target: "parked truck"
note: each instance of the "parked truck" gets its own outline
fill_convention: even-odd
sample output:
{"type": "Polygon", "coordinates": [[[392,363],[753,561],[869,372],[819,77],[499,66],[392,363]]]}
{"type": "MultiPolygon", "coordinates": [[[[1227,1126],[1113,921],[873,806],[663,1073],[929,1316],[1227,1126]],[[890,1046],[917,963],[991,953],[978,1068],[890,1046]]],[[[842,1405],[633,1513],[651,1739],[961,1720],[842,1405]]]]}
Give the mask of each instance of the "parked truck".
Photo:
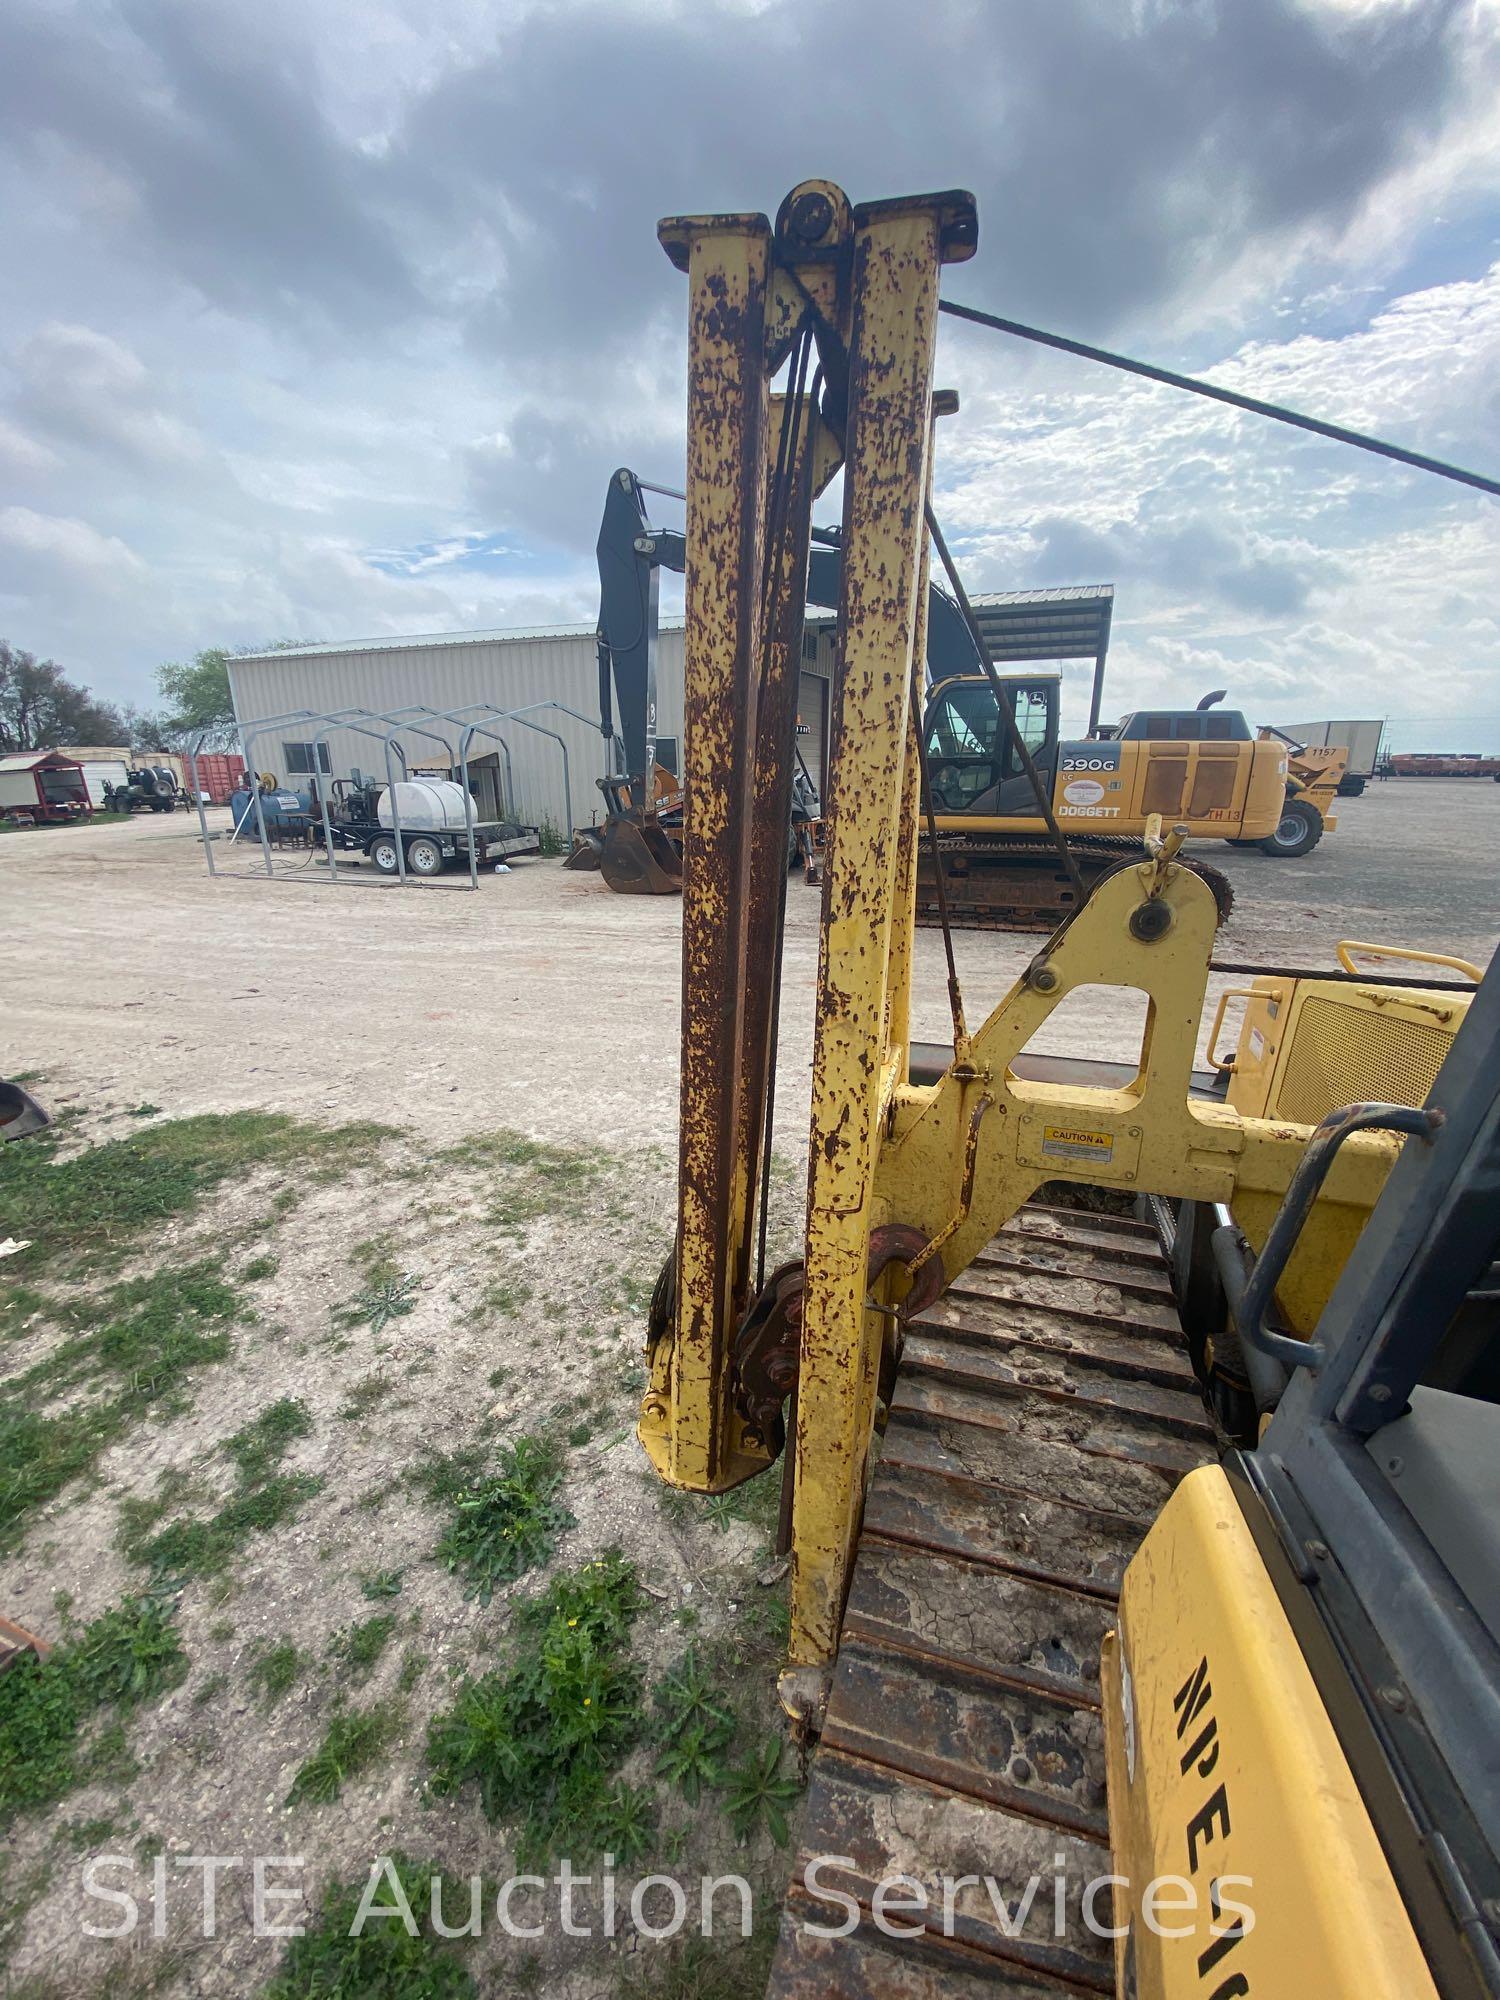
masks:
{"type": "Polygon", "coordinates": [[[1278,725],[1279,734],[1295,739],[1308,749],[1344,746],[1347,752],[1345,768],[1337,788],[1340,797],[1359,796],[1380,762],[1385,724],[1382,719],[1345,719],[1278,725]]]}

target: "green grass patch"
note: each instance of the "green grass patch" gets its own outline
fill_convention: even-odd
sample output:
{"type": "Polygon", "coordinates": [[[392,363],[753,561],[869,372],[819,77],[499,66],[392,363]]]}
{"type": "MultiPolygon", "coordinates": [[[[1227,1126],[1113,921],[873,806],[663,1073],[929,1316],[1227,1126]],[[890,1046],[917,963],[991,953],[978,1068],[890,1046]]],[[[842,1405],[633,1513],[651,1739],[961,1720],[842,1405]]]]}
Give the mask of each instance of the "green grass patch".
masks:
{"type": "Polygon", "coordinates": [[[256,1283],[266,1281],[274,1277],[280,1269],[280,1260],[276,1255],[262,1254],[247,1262],[239,1274],[239,1282],[244,1283],[256,1283]]]}
{"type": "Polygon", "coordinates": [[[98,1298],[74,1300],[60,1310],[61,1320],[74,1330],[49,1353],[0,1387],[0,1549],[15,1544],[30,1512],[52,1500],[72,1480],[90,1469],[104,1449],[122,1437],[133,1422],[154,1410],[181,1409],[185,1381],[196,1370],[225,1358],[231,1349],[229,1326],[242,1315],[239,1299],[209,1264],[202,1263],[115,1285],[98,1298]],[[80,1399],[54,1412],[44,1405],[71,1393],[80,1399]]]}
{"type": "Polygon", "coordinates": [[[330,1650],[348,1672],[361,1679],[368,1676],[383,1654],[398,1625],[398,1614],[394,1612],[374,1613],[335,1638],[330,1650]]]}
{"type": "Polygon", "coordinates": [[[0,1677],[0,1826],[21,1813],[47,1808],[76,1787],[117,1772],[127,1755],[119,1716],[180,1682],[187,1670],[170,1606],[160,1599],[128,1597],[42,1661],[28,1653],[0,1677]]]}
{"type": "Polygon", "coordinates": [[[769,1978],[776,1939],[775,1925],[748,1938],[687,1938],[659,1951],[642,1950],[635,1955],[635,1965],[621,1970],[617,1992],[620,2000],[762,2000],[769,1978]]]}
{"type": "Polygon", "coordinates": [[[312,1422],[305,1404],[298,1399],[283,1398],[270,1405],[249,1424],[226,1440],[222,1449],[236,1465],[242,1482],[248,1485],[261,1485],[276,1471],[293,1442],[312,1433],[312,1422]]]}
{"type": "Polygon", "coordinates": [[[304,1503],[323,1489],[321,1476],[281,1473],[278,1465],[294,1441],[311,1433],[312,1423],[304,1404],[285,1397],[270,1405],[248,1424],[225,1440],[222,1449],[236,1467],[237,1483],[229,1498],[210,1516],[183,1516],[158,1526],[182,1496],[181,1483],[164,1482],[154,1502],[126,1502],[121,1509],[121,1546],[129,1559],[178,1582],[221,1574],[254,1537],[269,1532],[295,1517],[304,1503]]]}
{"type": "Polygon", "coordinates": [[[615,1551],[555,1580],[543,1594],[516,1607],[516,1642],[509,1666],[461,1684],[454,1705],[430,1724],[427,1745],[432,1791],[445,1796],[474,1783],[489,1819],[519,1825],[518,1853],[533,1860],[561,1851],[578,1861],[607,1848],[626,1864],[644,1853],[652,1827],[651,1801],[618,1781],[618,1767],[643,1732],[640,1674],[629,1656],[630,1631],[642,1602],[634,1567],[615,1551]]]}
{"type": "Polygon", "coordinates": [[[347,1170],[373,1161],[380,1142],[395,1135],[393,1129],[369,1121],[324,1129],[281,1114],[242,1111],[169,1120],[61,1159],[57,1142],[44,1136],[0,1149],[0,1208],[11,1234],[30,1239],[29,1248],[10,1261],[14,1275],[45,1268],[54,1276],[107,1267],[172,1218],[193,1212],[203,1197],[231,1177],[272,1162],[283,1172],[325,1162],[347,1170]]]}
{"type": "Polygon", "coordinates": [[[383,1569],[376,1571],[361,1573],[361,1593],[367,1600],[376,1601],[393,1598],[402,1592],[404,1572],[394,1569],[383,1569]]]}
{"type": "Polygon", "coordinates": [[[264,1708],[273,1707],[292,1688],[307,1670],[309,1661],[292,1641],[283,1641],[273,1646],[262,1649],[251,1659],[246,1671],[246,1681],[264,1708]]]}
{"type": "Polygon", "coordinates": [[[0,1339],[19,1339],[34,1330],[29,1323],[39,1316],[50,1318],[56,1313],[56,1304],[45,1292],[23,1284],[8,1286],[0,1301],[0,1339]]]}
{"type": "Polygon", "coordinates": [[[212,1517],[178,1519],[144,1541],[125,1543],[125,1553],[134,1561],[149,1567],[155,1575],[181,1582],[219,1575],[254,1537],[269,1532],[295,1517],[305,1502],[323,1489],[321,1477],[277,1474],[254,1488],[236,1493],[212,1517]]]}
{"type": "Polygon", "coordinates": [[[485,1220],[509,1236],[520,1235],[531,1222],[551,1216],[573,1216],[582,1212],[605,1167],[596,1153],[540,1141],[504,1128],[469,1137],[435,1154],[435,1163],[493,1175],[490,1185],[491,1202],[485,1220]]]}
{"type": "Polygon", "coordinates": [[[469,1939],[443,1940],[431,1927],[435,1880],[440,1913],[450,1929],[467,1923],[470,1909],[468,1882],[446,1880],[435,1865],[417,1863],[399,1851],[381,1859],[390,1865],[379,1875],[370,1914],[355,1936],[357,1916],[371,1877],[336,1883],[326,1892],[318,1918],[289,1945],[278,1971],[261,1990],[261,2000],[473,2000],[478,1991],[461,1958],[469,1939]]]}
{"type": "Polygon", "coordinates": [[[552,1438],[532,1435],[500,1448],[494,1470],[461,1486],[451,1497],[454,1513],[434,1553],[447,1569],[463,1578],[465,1595],[487,1606],[495,1590],[551,1559],[559,1534],[574,1521],[558,1498],[564,1471],[562,1452],[552,1438]]]}
{"type": "Polygon", "coordinates": [[[404,1714],[397,1704],[383,1703],[364,1709],[341,1707],[334,1711],[319,1747],[300,1767],[285,1802],[323,1804],[337,1800],[346,1781],[365,1772],[382,1756],[398,1729],[404,1714]]]}
{"type": "Polygon", "coordinates": [[[516,1315],[531,1301],[532,1287],[522,1280],[506,1275],[492,1279],[479,1296],[479,1310],[488,1318],[504,1318],[516,1315]]]}
{"type": "Polygon", "coordinates": [[[353,1386],[338,1413],[341,1420],[354,1421],[361,1419],[390,1395],[393,1385],[390,1378],[377,1372],[366,1376],[353,1386]]]}

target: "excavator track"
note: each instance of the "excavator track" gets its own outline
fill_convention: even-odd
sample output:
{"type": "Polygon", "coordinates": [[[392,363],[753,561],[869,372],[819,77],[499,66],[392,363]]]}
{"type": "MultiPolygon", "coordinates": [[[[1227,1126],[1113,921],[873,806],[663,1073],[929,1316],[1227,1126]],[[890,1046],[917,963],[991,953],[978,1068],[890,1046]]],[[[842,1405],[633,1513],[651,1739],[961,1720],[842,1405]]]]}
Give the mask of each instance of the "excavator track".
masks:
{"type": "MultiPolygon", "coordinates": [[[[1083,1920],[1082,1887],[1110,1875],[1099,1644],[1114,1622],[1124,1568],[1181,1476],[1217,1456],[1216,1432],[1197,1388],[1157,1236],[1146,1222],[1035,1203],[1024,1208],[908,1332],[890,1417],[869,1491],[827,1717],[811,1769],[805,1821],[768,1990],[773,1999],[1034,2000],[1114,1992],[1112,1945],[1083,1920]],[[907,1876],[886,1906],[888,1923],[917,1935],[886,1937],[872,1918],[877,1883],[907,1876]],[[858,1925],[844,1938],[813,1935],[849,1921],[833,1889],[858,1904],[858,1925]],[[918,1914],[909,1880],[923,1884],[928,1909],[918,1914]],[[959,1884],[945,1920],[943,1881],[959,1884]]],[[[1093,1904],[1099,1927],[1113,1922],[1107,1885],[1093,1904]]]]}
{"type": "MultiPolygon", "coordinates": [[[[1079,898],[1051,840],[971,833],[939,833],[939,845],[950,928],[1050,932],[1078,906],[1079,898]]],[[[1087,892],[1116,867],[1145,859],[1139,839],[1069,835],[1068,845],[1087,892]]],[[[917,922],[924,927],[936,926],[941,919],[929,840],[923,835],[918,848],[917,922]]],[[[1221,926],[1231,914],[1234,898],[1232,883],[1221,871],[1199,858],[1179,854],[1176,863],[1199,875],[1214,893],[1221,926]]]]}

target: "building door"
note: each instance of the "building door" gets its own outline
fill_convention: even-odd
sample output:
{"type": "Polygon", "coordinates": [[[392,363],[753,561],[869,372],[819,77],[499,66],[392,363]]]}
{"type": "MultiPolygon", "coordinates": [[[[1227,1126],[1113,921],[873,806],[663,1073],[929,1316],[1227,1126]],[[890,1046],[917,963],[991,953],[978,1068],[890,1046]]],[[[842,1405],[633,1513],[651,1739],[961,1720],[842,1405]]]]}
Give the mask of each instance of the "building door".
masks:
{"type": "Polygon", "coordinates": [[[827,717],[829,682],[824,676],[804,670],[799,674],[797,746],[822,800],[826,793],[827,717]]]}

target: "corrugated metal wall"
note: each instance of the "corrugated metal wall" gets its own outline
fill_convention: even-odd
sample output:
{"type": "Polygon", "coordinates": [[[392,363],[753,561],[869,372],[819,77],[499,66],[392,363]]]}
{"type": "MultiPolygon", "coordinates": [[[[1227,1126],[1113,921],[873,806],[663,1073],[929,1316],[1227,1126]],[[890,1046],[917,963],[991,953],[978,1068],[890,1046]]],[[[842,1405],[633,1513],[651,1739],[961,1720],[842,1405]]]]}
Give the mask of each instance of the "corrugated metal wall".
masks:
{"type": "MultiPolygon", "coordinates": [[[[592,718],[598,713],[598,680],[593,630],[582,627],[555,634],[412,641],[409,645],[285,652],[230,661],[231,689],[242,728],[258,718],[305,709],[320,713],[359,708],[379,712],[419,705],[446,711],[483,701],[508,710],[551,699],[592,718]]],[[[550,820],[561,833],[568,831],[561,758],[556,744],[513,722],[504,731],[510,745],[517,811],[529,823],[550,820]]],[[[587,824],[603,815],[596,781],[607,768],[599,729],[548,710],[531,718],[561,735],[567,743],[574,823],[587,824]]],[[[682,740],[684,631],[664,624],[658,636],[657,683],[658,734],[682,740]]],[[[384,753],[379,742],[354,730],[334,728],[327,736],[327,765],[335,779],[355,770],[384,779],[384,753]]],[[[292,782],[285,746],[310,740],[315,725],[279,724],[249,746],[251,765],[292,782]]],[[[825,705],[808,698],[799,704],[809,728],[800,745],[820,788],[826,775],[825,705]]],[[[832,630],[820,624],[810,628],[801,666],[809,698],[813,677],[832,673],[832,630]]],[[[399,737],[412,767],[440,762],[443,754],[431,740],[408,730],[399,737]]],[[[492,741],[476,734],[470,752],[475,759],[496,748],[492,741]]],[[[457,749],[458,731],[447,731],[457,749]]]]}
{"type": "MultiPolygon", "coordinates": [[[[508,635],[450,642],[416,640],[406,646],[274,654],[231,661],[231,686],[242,727],[256,718],[303,709],[325,712],[354,708],[385,711],[416,705],[447,711],[482,701],[507,710],[552,699],[593,718],[598,713],[598,678],[592,629],[543,636],[508,635]]],[[[517,810],[527,822],[549,819],[562,832],[568,826],[558,745],[513,722],[504,729],[511,751],[517,810]]],[[[531,719],[558,732],[568,746],[574,820],[584,824],[598,817],[601,804],[595,781],[605,772],[604,744],[598,728],[546,710],[531,719]]],[[[684,639],[681,629],[662,629],[658,649],[658,729],[681,737],[684,639]]],[[[345,777],[355,768],[383,778],[384,754],[379,742],[354,730],[335,728],[327,738],[332,776],[345,777]]],[[[253,765],[287,779],[285,744],[309,739],[313,726],[279,725],[249,747],[253,765]]],[[[437,745],[410,731],[399,737],[413,766],[442,757],[437,745]]],[[[476,756],[495,748],[493,742],[476,735],[470,752],[476,756]]],[[[448,730],[456,750],[458,732],[448,730]]]]}

